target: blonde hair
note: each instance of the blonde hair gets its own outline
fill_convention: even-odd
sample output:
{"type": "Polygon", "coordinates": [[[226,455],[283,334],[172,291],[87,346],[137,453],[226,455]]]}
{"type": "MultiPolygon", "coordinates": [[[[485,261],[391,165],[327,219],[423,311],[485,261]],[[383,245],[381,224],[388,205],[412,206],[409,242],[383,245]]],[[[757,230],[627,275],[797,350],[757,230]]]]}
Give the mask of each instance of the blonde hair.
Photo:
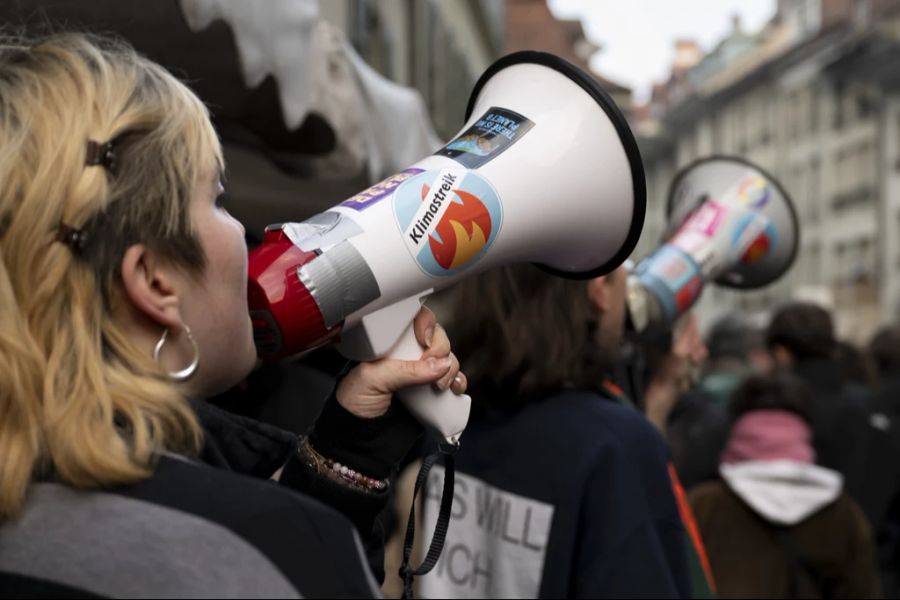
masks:
{"type": "Polygon", "coordinates": [[[189,208],[191,189],[208,160],[222,163],[221,150],[204,105],[174,77],[121,42],[79,34],[61,34],[30,41],[0,36],[0,449],[0,520],[20,512],[28,486],[34,476],[48,473],[73,487],[88,488],[136,481],[151,475],[154,458],[161,450],[196,452],[201,442],[200,429],[190,405],[155,362],[137,350],[111,317],[120,302],[120,261],[131,244],[143,243],[176,265],[192,272],[202,271],[206,260],[191,224],[189,208]],[[115,167],[86,166],[87,141],[114,141],[115,167]],[[84,230],[88,238],[81,252],[55,240],[61,223],[84,230]]]}

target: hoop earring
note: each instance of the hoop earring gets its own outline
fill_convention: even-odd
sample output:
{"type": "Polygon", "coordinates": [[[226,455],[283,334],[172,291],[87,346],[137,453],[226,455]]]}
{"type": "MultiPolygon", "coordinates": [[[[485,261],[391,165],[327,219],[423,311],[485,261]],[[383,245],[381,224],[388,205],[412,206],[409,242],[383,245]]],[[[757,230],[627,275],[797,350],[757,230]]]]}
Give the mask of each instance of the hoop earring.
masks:
{"type": "MultiPolygon", "coordinates": [[[[198,368],[200,355],[198,346],[188,326],[184,324],[184,330],[193,349],[193,359],[184,369],[173,372],[168,372],[169,377],[174,381],[178,383],[184,382],[191,378],[198,368]]],[[[168,329],[166,328],[156,345],[153,352],[153,359],[159,364],[159,356],[168,336],[168,329]]]]}

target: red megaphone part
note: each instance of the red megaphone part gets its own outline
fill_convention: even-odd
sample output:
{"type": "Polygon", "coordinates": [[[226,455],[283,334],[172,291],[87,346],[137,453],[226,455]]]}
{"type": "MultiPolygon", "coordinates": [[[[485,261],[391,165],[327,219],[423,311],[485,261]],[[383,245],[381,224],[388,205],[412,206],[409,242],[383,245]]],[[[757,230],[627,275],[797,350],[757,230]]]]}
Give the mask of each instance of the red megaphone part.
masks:
{"type": "Polygon", "coordinates": [[[299,268],[317,257],[316,251],[306,252],[297,247],[280,228],[267,230],[261,245],[250,253],[248,269],[248,300],[255,342],[259,356],[266,360],[274,360],[301,353],[325,344],[340,333],[343,324],[337,324],[330,328],[326,326],[321,310],[299,275],[299,268]]]}

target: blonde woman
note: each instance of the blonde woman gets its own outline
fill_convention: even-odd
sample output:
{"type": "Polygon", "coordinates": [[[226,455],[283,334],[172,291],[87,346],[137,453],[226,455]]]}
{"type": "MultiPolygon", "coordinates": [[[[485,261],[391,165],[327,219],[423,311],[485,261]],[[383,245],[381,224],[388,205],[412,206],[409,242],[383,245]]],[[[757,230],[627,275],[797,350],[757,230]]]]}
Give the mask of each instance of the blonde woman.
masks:
{"type": "Polygon", "coordinates": [[[223,165],[220,147],[204,105],[168,72],[119,43],[78,35],[59,35],[38,40],[0,39],[0,590],[17,595],[199,596],[218,597],[368,596],[378,594],[352,524],[337,512],[267,479],[273,478],[334,505],[357,525],[378,571],[379,539],[374,519],[386,502],[393,467],[419,434],[420,428],[390,400],[394,389],[430,381],[461,393],[466,385],[443,331],[427,311],[416,319],[417,335],[431,346],[419,362],[382,361],[358,366],[345,375],[310,435],[300,440],[260,423],[234,418],[196,400],[235,385],[254,367],[255,354],[246,303],[246,253],[242,227],[219,206],[223,165]]]}

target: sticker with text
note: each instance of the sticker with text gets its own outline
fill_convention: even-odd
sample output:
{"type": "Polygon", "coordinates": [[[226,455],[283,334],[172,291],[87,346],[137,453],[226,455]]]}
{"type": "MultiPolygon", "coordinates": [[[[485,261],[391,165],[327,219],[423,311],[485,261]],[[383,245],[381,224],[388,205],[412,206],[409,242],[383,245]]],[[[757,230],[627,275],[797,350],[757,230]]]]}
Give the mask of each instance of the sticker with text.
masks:
{"type": "Polygon", "coordinates": [[[502,207],[498,194],[486,179],[471,171],[460,169],[445,169],[438,171],[428,171],[415,176],[400,187],[394,197],[394,214],[405,245],[421,269],[428,274],[437,277],[449,276],[468,268],[482,258],[495,240],[502,224],[502,207]]]}
{"type": "Polygon", "coordinates": [[[478,168],[494,158],[526,134],[535,125],[532,121],[521,115],[507,109],[492,107],[478,120],[450,143],[436,152],[437,155],[446,156],[471,169],[478,168]]]}

